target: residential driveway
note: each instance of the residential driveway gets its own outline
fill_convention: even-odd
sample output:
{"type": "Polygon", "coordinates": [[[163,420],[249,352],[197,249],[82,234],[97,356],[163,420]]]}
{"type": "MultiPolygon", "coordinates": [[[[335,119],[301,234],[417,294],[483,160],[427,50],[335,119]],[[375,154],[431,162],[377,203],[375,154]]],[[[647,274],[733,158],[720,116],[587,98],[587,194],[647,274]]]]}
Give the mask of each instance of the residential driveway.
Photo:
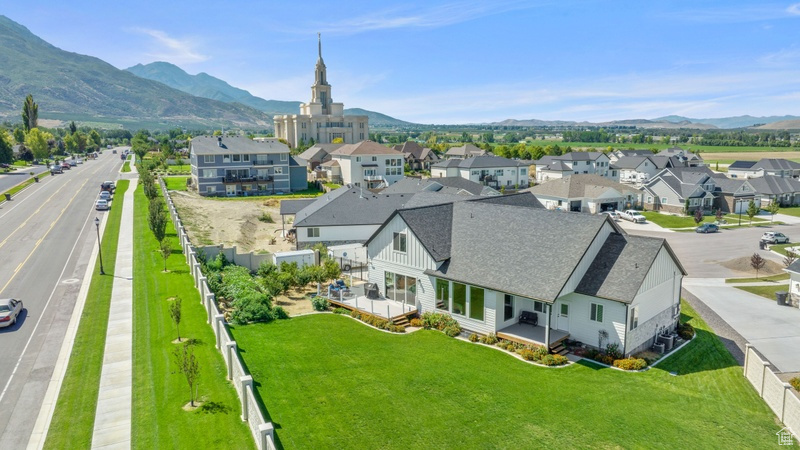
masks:
{"type": "Polygon", "coordinates": [[[666,229],[652,222],[648,221],[644,223],[636,223],[626,220],[622,219],[617,222],[618,225],[625,230],[631,233],[635,233],[638,231],[662,232],[669,233],[674,233],[672,230],[666,229]]]}
{"type": "Polygon", "coordinates": [[[800,309],[783,306],[778,306],[776,302],[764,298],[732,287],[714,286],[706,286],[702,280],[685,280],[683,287],[699,298],[739,333],[782,372],[800,372],[800,309]]]}

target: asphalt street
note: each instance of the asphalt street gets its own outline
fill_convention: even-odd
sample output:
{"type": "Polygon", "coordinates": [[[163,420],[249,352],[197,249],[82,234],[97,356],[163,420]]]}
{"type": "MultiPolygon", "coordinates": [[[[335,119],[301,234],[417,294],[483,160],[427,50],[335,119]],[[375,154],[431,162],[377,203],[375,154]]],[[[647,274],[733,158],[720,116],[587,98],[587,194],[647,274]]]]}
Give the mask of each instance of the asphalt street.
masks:
{"type": "Polygon", "coordinates": [[[0,192],[4,192],[13,187],[25,181],[30,178],[30,173],[39,174],[48,171],[47,167],[43,165],[38,165],[25,168],[26,169],[19,169],[6,173],[0,173],[0,192]]]}
{"type": "Polygon", "coordinates": [[[0,439],[3,448],[25,448],[39,412],[78,294],[92,250],[97,240],[94,218],[105,214],[94,210],[94,204],[102,180],[117,180],[122,162],[118,156],[107,150],[98,159],[88,161],[61,174],[46,177],[22,192],[11,201],[0,205],[0,298],[19,298],[24,302],[25,310],[15,326],[0,329],[0,439]]]}

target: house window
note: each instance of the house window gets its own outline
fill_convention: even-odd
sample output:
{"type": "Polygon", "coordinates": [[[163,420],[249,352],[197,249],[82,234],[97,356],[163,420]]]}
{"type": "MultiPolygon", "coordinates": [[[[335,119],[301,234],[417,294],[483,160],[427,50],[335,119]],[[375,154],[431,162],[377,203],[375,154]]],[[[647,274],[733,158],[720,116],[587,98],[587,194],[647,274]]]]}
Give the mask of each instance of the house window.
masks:
{"type": "Polygon", "coordinates": [[[668,203],[667,202],[667,198],[666,197],[662,197],[661,199],[661,203],[664,204],[668,203]]]}
{"type": "Polygon", "coordinates": [[[250,162],[250,156],[249,154],[245,154],[243,155],[242,156],[242,161],[245,162],[250,162]]]}
{"type": "Polygon", "coordinates": [[[461,283],[453,282],[453,306],[452,310],[453,314],[466,315],[466,294],[467,290],[466,285],[461,283]]]}
{"type": "Polygon", "coordinates": [[[638,326],[638,321],[639,317],[638,312],[638,307],[634,307],[631,309],[630,318],[630,322],[629,326],[631,331],[637,328],[638,326]]]}
{"type": "Polygon", "coordinates": [[[288,160],[288,154],[284,153],[283,153],[281,154],[280,155],[280,161],[285,162],[288,160]]]}
{"type": "Polygon", "coordinates": [[[216,193],[216,187],[214,186],[207,186],[206,189],[206,193],[207,193],[211,194],[216,193]]]}
{"type": "Polygon", "coordinates": [[[444,310],[449,311],[449,282],[446,280],[436,279],[436,308],[444,310]]]}
{"type": "Polygon", "coordinates": [[[474,175],[479,175],[480,173],[479,171],[475,170],[471,171],[471,174],[474,175]]]}
{"type": "Polygon", "coordinates": [[[544,313],[546,312],[545,304],[543,302],[535,301],[534,302],[534,311],[544,313]]]}
{"type": "Polygon", "coordinates": [[[472,286],[470,288],[470,295],[469,318],[477,320],[483,321],[484,317],[484,289],[478,287],[472,286]]]}
{"type": "Polygon", "coordinates": [[[356,162],[361,162],[361,158],[360,156],[356,156],[356,162]]]}
{"type": "Polygon", "coordinates": [[[274,174],[283,174],[283,167],[275,167],[274,170],[274,174]]]}
{"type": "Polygon", "coordinates": [[[223,155],[223,163],[229,163],[231,160],[231,155],[223,155]]]}
{"type": "Polygon", "coordinates": [[[502,169],[498,169],[495,171],[495,175],[498,176],[503,176],[504,172],[504,170],[502,169]]]}
{"type": "Polygon", "coordinates": [[[204,155],[203,160],[204,163],[207,164],[213,164],[215,161],[215,156],[213,155],[204,155]]]}
{"type": "Polygon", "coordinates": [[[377,156],[372,156],[371,160],[374,162],[377,162],[377,156]]]}
{"type": "Polygon", "coordinates": [[[504,299],[503,320],[506,321],[511,320],[514,316],[514,297],[509,294],[505,294],[504,299]]]}
{"type": "Polygon", "coordinates": [[[237,154],[233,154],[232,157],[232,162],[241,162],[241,155],[237,154]]]}
{"type": "Polygon", "coordinates": [[[217,173],[216,169],[203,169],[202,172],[202,178],[211,178],[216,177],[217,173]]]}
{"type": "Polygon", "coordinates": [[[396,251],[406,253],[406,233],[401,233],[395,232],[393,235],[393,250],[396,251]]]}
{"type": "Polygon", "coordinates": [[[647,203],[652,203],[653,199],[651,196],[648,196],[647,199],[647,203]]]}
{"type": "Polygon", "coordinates": [[[312,238],[318,238],[320,235],[320,229],[317,227],[313,228],[308,228],[307,231],[307,237],[312,238]]]}
{"type": "Polygon", "coordinates": [[[590,320],[601,323],[603,322],[603,305],[592,303],[591,304],[590,320]]]}
{"type": "Polygon", "coordinates": [[[521,168],[519,173],[521,174],[519,175],[526,175],[526,169],[522,168],[521,168]]]}

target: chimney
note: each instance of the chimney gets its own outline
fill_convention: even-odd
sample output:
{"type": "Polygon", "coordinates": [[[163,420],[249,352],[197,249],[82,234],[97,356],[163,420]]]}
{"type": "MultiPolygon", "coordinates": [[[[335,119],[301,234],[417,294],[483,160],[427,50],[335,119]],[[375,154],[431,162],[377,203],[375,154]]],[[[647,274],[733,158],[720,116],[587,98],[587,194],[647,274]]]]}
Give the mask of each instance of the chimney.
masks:
{"type": "Polygon", "coordinates": [[[218,141],[218,146],[221,147],[222,147],[222,136],[219,136],[217,137],[218,141]]]}

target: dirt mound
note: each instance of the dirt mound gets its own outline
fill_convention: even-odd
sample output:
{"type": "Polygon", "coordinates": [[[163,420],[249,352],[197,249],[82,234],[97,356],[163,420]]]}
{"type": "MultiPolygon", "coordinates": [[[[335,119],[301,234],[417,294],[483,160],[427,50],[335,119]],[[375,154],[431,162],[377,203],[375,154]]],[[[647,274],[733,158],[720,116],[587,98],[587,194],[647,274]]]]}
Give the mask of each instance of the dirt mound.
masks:
{"type": "MultiPolygon", "coordinates": [[[[729,269],[740,272],[755,275],[755,271],[751,265],[751,258],[747,256],[724,261],[719,264],[729,269]]],[[[773,275],[783,273],[783,265],[773,261],[765,259],[765,266],[758,271],[759,276],[773,275]]]]}

